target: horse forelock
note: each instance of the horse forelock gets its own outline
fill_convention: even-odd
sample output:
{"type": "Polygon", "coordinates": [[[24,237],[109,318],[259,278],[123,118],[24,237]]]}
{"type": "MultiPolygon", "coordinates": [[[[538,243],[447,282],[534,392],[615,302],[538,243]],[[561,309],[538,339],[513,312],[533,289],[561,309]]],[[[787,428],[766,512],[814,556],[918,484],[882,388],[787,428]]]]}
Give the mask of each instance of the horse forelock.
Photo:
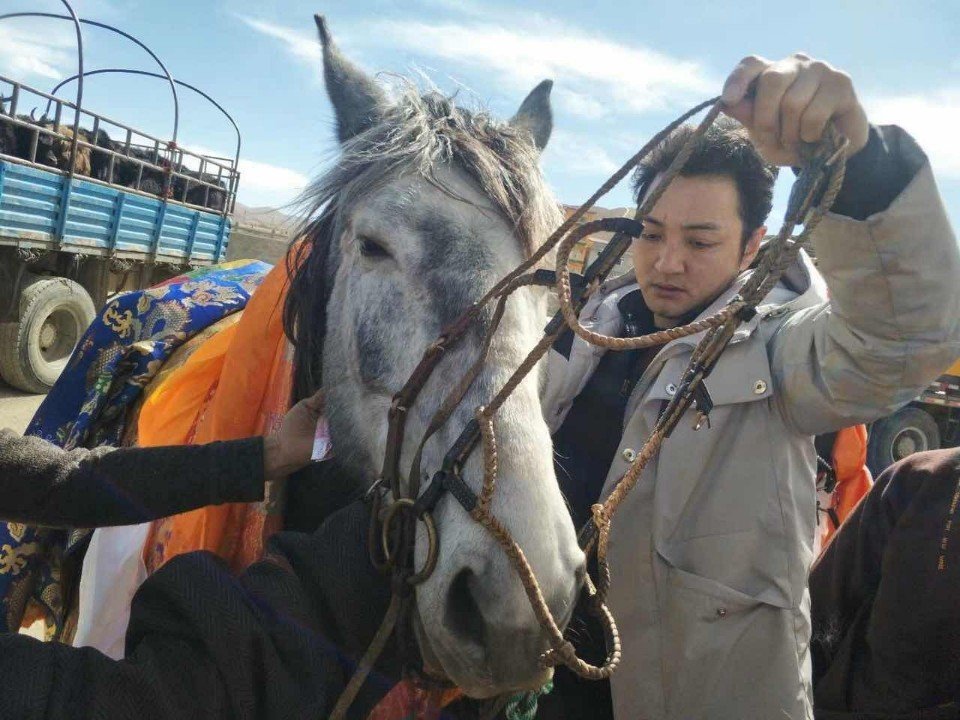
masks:
{"type": "Polygon", "coordinates": [[[467,175],[511,226],[525,256],[529,256],[562,220],[561,208],[547,186],[539,166],[540,154],[528,131],[494,119],[486,110],[458,105],[457,98],[434,91],[423,93],[413,84],[405,80],[399,84],[397,101],[384,112],[378,123],[341,145],[341,154],[331,168],[311,183],[301,199],[306,219],[298,236],[300,245],[288,258],[291,281],[285,312],[285,327],[296,348],[297,396],[302,396],[319,388],[326,308],[339,259],[338,236],[346,214],[358,201],[405,173],[418,173],[452,196],[463,199],[436,178],[439,167],[454,167],[467,175]]]}

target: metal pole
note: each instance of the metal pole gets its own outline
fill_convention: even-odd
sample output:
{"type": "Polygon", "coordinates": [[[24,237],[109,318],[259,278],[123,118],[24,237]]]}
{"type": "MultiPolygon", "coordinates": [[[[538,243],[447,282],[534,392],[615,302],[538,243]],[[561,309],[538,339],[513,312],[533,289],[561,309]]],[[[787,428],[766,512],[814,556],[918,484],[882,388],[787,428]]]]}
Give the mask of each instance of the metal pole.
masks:
{"type": "MultiPolygon", "coordinates": [[[[83,92],[83,83],[78,83],[75,115],[73,127],[73,137],[71,145],[70,161],[67,179],[68,184],[73,179],[78,148],[79,129],[83,92]]],[[[82,32],[79,18],[68,0],[60,0],[67,10],[75,28],[78,54],[78,73],[82,77],[84,70],[84,58],[82,32]]],[[[58,105],[58,114],[57,123],[59,123],[59,117],[63,107],[58,105]]],[[[68,208],[63,206],[62,211],[65,217],[68,208]]]]}

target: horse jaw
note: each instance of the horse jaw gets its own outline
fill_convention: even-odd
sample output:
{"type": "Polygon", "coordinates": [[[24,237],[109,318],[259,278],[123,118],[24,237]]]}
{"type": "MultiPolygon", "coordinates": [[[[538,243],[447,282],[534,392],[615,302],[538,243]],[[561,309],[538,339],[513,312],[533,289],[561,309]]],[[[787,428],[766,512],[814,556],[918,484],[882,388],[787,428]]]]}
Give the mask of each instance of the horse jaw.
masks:
{"type": "MultiPolygon", "coordinates": [[[[443,168],[436,178],[449,192],[411,174],[384,184],[349,210],[342,226],[340,262],[328,310],[323,372],[332,436],[339,458],[372,479],[380,472],[386,441],[386,416],[392,399],[441,330],[523,258],[511,227],[491,207],[479,189],[458,170],[443,168]],[[388,256],[373,260],[358,252],[357,237],[373,238],[387,246],[388,256]]],[[[548,644],[514,569],[494,539],[451,496],[444,496],[434,512],[442,549],[436,570],[415,592],[422,651],[470,696],[485,697],[543,686],[551,675],[538,664],[548,644]]],[[[541,412],[536,373],[521,384],[494,419],[499,443],[500,470],[492,510],[524,551],[557,622],[563,627],[572,613],[584,561],[553,471],[551,440],[541,412]]],[[[539,339],[546,316],[544,302],[525,289],[509,301],[484,369],[452,417],[424,446],[422,488],[440,467],[443,457],[477,407],[488,402],[539,339]]],[[[400,468],[406,473],[431,416],[478,355],[482,332],[471,332],[446,354],[409,412],[400,468]]],[[[464,480],[479,493],[483,462],[478,448],[464,466],[464,480]]],[[[415,551],[416,563],[423,564],[427,553],[426,536],[420,528],[415,551]]]]}

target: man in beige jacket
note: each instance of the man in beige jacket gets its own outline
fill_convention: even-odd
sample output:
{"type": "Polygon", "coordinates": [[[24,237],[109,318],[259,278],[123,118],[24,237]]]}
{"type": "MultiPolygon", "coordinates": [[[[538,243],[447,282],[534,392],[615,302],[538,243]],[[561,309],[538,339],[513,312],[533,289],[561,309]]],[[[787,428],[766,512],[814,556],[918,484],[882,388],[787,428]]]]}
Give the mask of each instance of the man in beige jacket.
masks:
{"type": "MultiPolygon", "coordinates": [[[[556,693],[544,699],[541,717],[671,720],[803,720],[812,717],[808,578],[816,524],[814,435],[882,417],[910,400],[960,354],[960,250],[946,218],[927,158],[903,129],[871,126],[847,75],[800,53],[777,63],[750,56],[728,77],[723,97],[729,115],[744,127],[721,123],[700,142],[688,165],[644,219],[645,233],[633,243],[634,277],[609,282],[589,300],[580,319],[588,328],[611,335],[637,335],[709,315],[730,301],[748,274],[766,232],[776,166],[797,166],[799,142],[817,142],[830,121],[850,140],[847,177],[833,209],[813,235],[818,270],[804,253],[760,306],[757,315],[740,327],[706,384],[714,405],[709,424],[695,432],[692,421],[680,423],[622,507],[612,529],[610,553],[614,583],[609,601],[623,637],[623,660],[609,687],[583,685],[558,670],[556,693]]],[[[551,354],[546,411],[556,442],[558,475],[578,525],[587,518],[589,505],[607,494],[629,466],[678,384],[699,336],[677,340],[653,351],[608,352],[567,334],[551,354]]],[[[689,128],[667,141],[638,172],[638,198],[649,191],[676,153],[689,128]]],[[[578,633],[587,654],[598,652],[588,641],[603,636],[587,626],[578,633]]]]}

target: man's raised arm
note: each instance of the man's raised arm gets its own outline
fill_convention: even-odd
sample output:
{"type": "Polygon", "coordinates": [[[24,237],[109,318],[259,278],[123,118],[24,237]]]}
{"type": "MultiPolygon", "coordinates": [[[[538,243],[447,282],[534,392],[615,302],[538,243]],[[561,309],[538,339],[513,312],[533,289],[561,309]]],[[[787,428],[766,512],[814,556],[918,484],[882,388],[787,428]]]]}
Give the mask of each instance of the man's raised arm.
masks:
{"type": "Polygon", "coordinates": [[[910,401],[960,355],[960,249],[945,212],[926,156],[907,133],[896,127],[871,128],[848,75],[801,54],[776,63],[753,57],[745,59],[727,81],[723,94],[730,113],[745,125],[766,160],[786,167],[798,164],[799,142],[817,142],[830,121],[850,140],[848,173],[834,207],[814,233],[813,243],[820,271],[827,283],[831,302],[790,314],[778,328],[770,346],[771,368],[783,414],[798,433],[815,434],[874,419],[910,401]]]}

